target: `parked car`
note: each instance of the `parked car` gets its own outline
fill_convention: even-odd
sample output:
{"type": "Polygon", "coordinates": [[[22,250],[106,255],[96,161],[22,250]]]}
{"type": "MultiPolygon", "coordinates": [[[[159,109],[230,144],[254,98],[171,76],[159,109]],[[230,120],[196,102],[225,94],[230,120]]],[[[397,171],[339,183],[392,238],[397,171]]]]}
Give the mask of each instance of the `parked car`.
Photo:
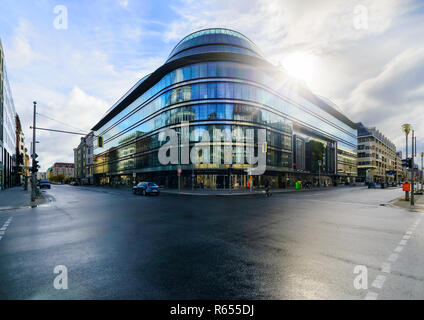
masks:
{"type": "Polygon", "coordinates": [[[377,187],[377,183],[375,182],[369,182],[368,184],[368,188],[376,188],[377,187]]]}
{"type": "Polygon", "coordinates": [[[47,180],[40,180],[38,186],[39,184],[40,189],[47,188],[47,189],[51,189],[51,185],[49,181],[47,180]]]}
{"type": "Polygon", "coordinates": [[[151,182],[141,182],[134,186],[133,189],[133,194],[151,195],[153,194],[157,196],[160,194],[160,190],[158,186],[155,183],[151,182]]]}

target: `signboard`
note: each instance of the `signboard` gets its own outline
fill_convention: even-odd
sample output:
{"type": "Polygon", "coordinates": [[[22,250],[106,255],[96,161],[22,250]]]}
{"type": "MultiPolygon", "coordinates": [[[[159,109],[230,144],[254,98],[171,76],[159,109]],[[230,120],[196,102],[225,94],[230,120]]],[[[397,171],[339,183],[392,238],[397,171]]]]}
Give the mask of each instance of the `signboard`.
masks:
{"type": "Polygon", "coordinates": [[[411,184],[409,183],[404,183],[403,186],[403,191],[408,192],[412,191],[411,190],[411,184]]]}
{"type": "Polygon", "coordinates": [[[396,171],[386,171],[386,174],[389,175],[396,175],[396,171]]]}

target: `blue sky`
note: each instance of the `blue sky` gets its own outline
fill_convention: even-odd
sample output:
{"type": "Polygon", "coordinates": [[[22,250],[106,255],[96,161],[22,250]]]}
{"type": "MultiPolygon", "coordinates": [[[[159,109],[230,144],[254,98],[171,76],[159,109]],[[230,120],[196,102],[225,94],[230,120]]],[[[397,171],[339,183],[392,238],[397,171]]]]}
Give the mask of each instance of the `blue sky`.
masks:
{"type": "MultiPolygon", "coordinates": [[[[39,112],[84,131],[90,129],[109,107],[139,79],[163,64],[171,50],[182,37],[201,28],[212,27],[225,27],[242,32],[260,47],[265,57],[273,63],[288,68],[298,67],[291,57],[310,57],[308,66],[314,71],[308,74],[307,83],[312,90],[332,100],[352,119],[379,128],[401,149],[405,141],[399,129],[401,122],[410,122],[417,128],[420,146],[424,146],[424,130],[418,126],[423,122],[424,74],[424,37],[424,6],[418,1],[397,0],[349,1],[324,0],[320,1],[214,0],[137,1],[133,0],[56,1],[42,0],[0,0],[2,10],[0,14],[0,37],[4,46],[8,73],[16,108],[21,118],[29,145],[32,100],[39,101],[39,112]],[[68,29],[55,30],[53,22],[56,17],[53,9],[58,5],[66,6],[68,13],[68,29]],[[359,5],[367,10],[367,28],[357,29],[354,24],[355,12],[359,5]]],[[[73,149],[78,143],[79,137],[40,132],[38,148],[43,171],[56,161],[73,161],[73,149]]],[[[39,116],[39,125],[67,129],[72,128],[39,116]]]]}

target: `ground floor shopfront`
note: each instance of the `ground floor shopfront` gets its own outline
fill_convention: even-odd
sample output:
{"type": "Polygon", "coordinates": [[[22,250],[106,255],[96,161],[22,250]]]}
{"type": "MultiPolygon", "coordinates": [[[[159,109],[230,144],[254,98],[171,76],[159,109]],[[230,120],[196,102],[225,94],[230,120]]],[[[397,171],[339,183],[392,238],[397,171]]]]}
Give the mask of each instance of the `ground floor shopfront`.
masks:
{"type": "Polygon", "coordinates": [[[372,169],[364,168],[359,168],[358,170],[359,178],[361,181],[366,182],[375,182],[380,184],[383,183],[397,183],[403,181],[402,172],[396,172],[396,171],[390,174],[385,174],[373,168],[372,169]]]}
{"type": "Polygon", "coordinates": [[[154,182],[160,186],[166,188],[178,188],[179,183],[182,189],[208,189],[212,190],[225,189],[230,189],[235,190],[252,188],[263,188],[267,184],[272,188],[287,188],[294,187],[297,181],[301,181],[303,185],[308,182],[315,186],[319,185],[320,180],[322,185],[329,186],[329,185],[350,183],[356,181],[356,177],[326,174],[315,174],[304,172],[282,172],[266,171],[265,174],[257,176],[250,176],[243,170],[228,169],[223,171],[205,170],[183,170],[179,178],[177,171],[166,171],[122,174],[118,175],[95,175],[94,179],[95,185],[124,186],[132,186],[142,181],[149,181],[154,182]]]}

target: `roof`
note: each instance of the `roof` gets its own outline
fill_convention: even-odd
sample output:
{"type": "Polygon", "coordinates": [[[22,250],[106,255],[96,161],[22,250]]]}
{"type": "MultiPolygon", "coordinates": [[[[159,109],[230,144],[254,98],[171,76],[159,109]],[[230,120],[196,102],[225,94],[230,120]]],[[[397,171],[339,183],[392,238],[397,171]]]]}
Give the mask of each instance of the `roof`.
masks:
{"type": "MultiPolygon", "coordinates": [[[[275,73],[276,67],[264,59],[256,45],[244,35],[238,32],[232,30],[221,28],[213,28],[200,30],[188,35],[179,42],[174,48],[165,64],[160,67],[152,73],[144,77],[140,80],[112,106],[102,118],[92,129],[94,131],[98,130],[111,119],[118,114],[130,104],[148,90],[165,76],[165,75],[173,70],[186,65],[204,61],[217,61],[221,60],[234,61],[253,64],[258,67],[266,69],[275,73]]],[[[356,130],[358,126],[349,119],[328,100],[324,100],[312,92],[305,86],[300,90],[299,94],[356,130]]]]}
{"type": "Polygon", "coordinates": [[[200,51],[207,52],[219,52],[226,51],[230,52],[241,51],[240,53],[248,54],[263,58],[258,47],[249,39],[241,33],[233,30],[222,28],[211,28],[197,31],[190,34],[181,40],[174,48],[168,58],[167,62],[172,60],[182,55],[191,55],[193,51],[200,52],[200,51]]]}

